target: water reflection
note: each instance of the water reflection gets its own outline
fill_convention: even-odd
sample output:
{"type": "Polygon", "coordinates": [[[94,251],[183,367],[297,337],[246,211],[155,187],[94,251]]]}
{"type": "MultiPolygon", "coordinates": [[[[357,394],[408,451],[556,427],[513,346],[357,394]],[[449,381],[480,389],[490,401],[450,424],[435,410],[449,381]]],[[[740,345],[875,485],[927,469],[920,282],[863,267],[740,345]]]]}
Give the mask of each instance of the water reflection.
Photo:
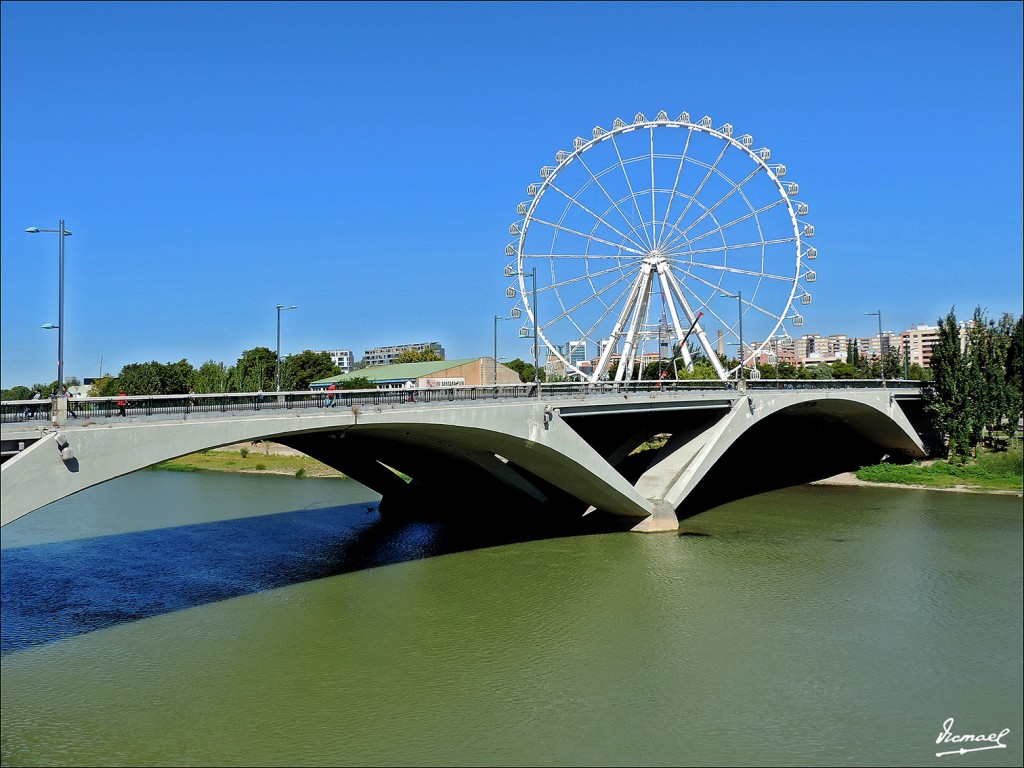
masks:
{"type": "Polygon", "coordinates": [[[489,546],[608,530],[607,521],[554,519],[530,513],[495,518],[485,509],[451,518],[423,519],[381,517],[375,504],[353,504],[139,531],[4,549],[1,577],[2,613],[0,620],[0,650],[3,654],[135,620],[267,590],[364,569],[489,546]]]}

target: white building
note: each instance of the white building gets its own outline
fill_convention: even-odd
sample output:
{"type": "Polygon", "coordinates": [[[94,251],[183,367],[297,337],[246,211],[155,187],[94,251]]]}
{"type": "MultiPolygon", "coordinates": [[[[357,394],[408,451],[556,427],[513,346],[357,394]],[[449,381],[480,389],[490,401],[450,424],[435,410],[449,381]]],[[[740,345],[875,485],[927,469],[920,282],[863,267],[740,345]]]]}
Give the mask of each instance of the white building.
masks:
{"type": "Polygon", "coordinates": [[[340,350],[329,350],[327,351],[331,358],[332,362],[340,368],[343,373],[348,373],[352,371],[354,366],[354,358],[351,350],[338,349],[340,350]]]}

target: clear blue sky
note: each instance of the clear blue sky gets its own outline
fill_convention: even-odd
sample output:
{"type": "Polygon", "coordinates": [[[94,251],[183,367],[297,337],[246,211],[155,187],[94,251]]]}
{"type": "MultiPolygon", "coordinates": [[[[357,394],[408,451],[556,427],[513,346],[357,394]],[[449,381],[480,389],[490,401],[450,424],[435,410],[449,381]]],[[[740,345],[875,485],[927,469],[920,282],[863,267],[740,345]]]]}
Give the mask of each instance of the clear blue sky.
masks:
{"type": "MultiPolygon", "coordinates": [[[[57,236],[23,232],[66,220],[65,375],[90,376],[144,360],[233,363],[244,349],[275,344],[277,302],[301,307],[282,315],[282,350],[352,348],[438,339],[452,358],[491,354],[494,314],[507,314],[504,245],[526,186],[576,136],[639,112],[708,114],[769,146],[810,205],[820,258],[803,332],[873,334],[877,320],[862,313],[881,308],[887,330],[934,322],[954,305],[962,318],[978,303],[994,314],[1022,309],[1022,3],[259,3],[2,3],[1,175],[2,386],[54,380],[57,334],[39,326],[57,320],[57,236]]],[[[517,340],[515,323],[500,324],[500,356],[528,358],[529,341],[517,340]]]]}

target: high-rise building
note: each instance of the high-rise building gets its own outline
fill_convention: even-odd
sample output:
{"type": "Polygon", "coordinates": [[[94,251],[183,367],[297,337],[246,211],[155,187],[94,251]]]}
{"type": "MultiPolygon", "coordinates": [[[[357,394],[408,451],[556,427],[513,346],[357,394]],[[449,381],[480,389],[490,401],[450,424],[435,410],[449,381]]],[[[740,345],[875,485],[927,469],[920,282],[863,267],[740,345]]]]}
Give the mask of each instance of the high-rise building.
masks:
{"type": "Polygon", "coordinates": [[[907,353],[909,363],[918,365],[924,368],[930,367],[932,348],[939,342],[939,330],[937,326],[931,326],[924,324],[912,325],[910,329],[900,334],[907,353]]]}

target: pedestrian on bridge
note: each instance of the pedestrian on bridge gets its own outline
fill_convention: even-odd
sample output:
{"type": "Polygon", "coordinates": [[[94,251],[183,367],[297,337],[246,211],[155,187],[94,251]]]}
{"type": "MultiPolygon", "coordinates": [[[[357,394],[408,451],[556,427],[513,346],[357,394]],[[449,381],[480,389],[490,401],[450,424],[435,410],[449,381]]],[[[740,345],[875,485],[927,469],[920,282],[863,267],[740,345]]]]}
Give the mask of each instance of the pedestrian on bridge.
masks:
{"type": "Polygon", "coordinates": [[[336,395],[334,394],[336,391],[336,385],[332,382],[327,388],[327,398],[326,407],[334,407],[336,400],[336,395]]]}
{"type": "Polygon", "coordinates": [[[119,391],[118,409],[119,407],[118,416],[126,416],[126,408],[127,404],[126,395],[123,388],[119,391]]]}
{"type": "Polygon", "coordinates": [[[416,402],[416,393],[415,395],[416,386],[415,382],[411,379],[409,379],[404,386],[407,393],[407,402],[416,402]]]}

